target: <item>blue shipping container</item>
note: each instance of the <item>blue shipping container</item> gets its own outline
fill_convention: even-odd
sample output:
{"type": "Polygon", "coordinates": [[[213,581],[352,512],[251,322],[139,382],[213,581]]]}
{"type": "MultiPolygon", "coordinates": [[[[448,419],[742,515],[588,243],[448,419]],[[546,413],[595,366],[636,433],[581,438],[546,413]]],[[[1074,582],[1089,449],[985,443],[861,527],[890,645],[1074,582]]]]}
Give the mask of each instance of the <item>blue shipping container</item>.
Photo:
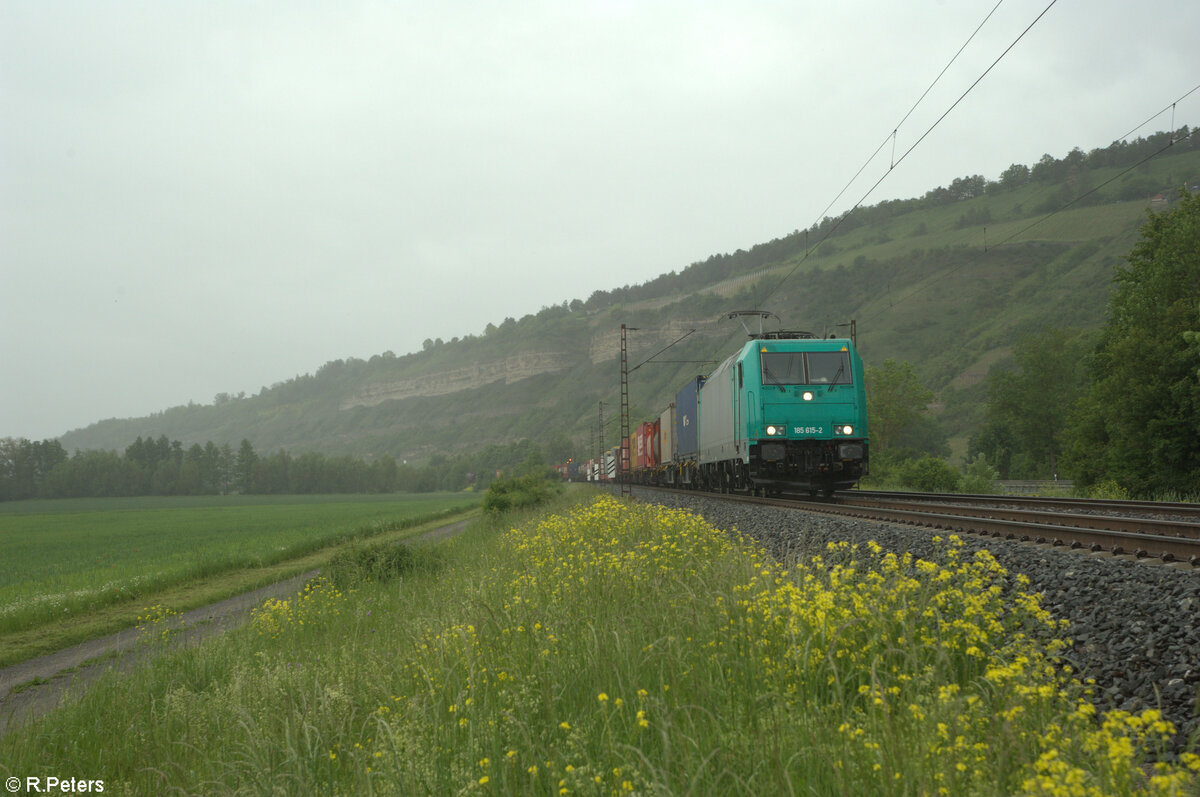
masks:
{"type": "Polygon", "coordinates": [[[705,376],[698,376],[686,384],[677,394],[675,408],[675,436],[676,458],[680,461],[697,459],[699,451],[699,401],[700,389],[706,380],[705,376]]]}

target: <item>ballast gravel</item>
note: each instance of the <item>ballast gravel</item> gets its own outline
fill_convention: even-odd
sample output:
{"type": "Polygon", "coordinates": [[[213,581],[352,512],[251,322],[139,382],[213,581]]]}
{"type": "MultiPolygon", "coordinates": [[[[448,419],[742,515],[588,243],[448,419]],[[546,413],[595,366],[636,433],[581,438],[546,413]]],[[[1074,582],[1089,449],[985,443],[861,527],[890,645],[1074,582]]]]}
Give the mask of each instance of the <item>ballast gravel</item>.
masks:
{"type": "MultiPolygon", "coordinates": [[[[988,549],[1014,580],[1017,573],[1030,579],[1027,591],[1042,593],[1042,605],[1055,617],[1070,621],[1064,636],[1074,641],[1063,657],[1074,667],[1079,679],[1096,679],[1094,701],[1100,710],[1117,709],[1134,712],[1157,707],[1176,726],[1175,753],[1183,750],[1200,731],[1200,568],[1078,551],[960,533],[966,551],[988,549]]],[[[735,528],[758,543],[782,562],[822,553],[829,542],[864,543],[872,539],[886,551],[937,561],[938,553],[932,538],[949,532],[934,529],[767,507],[753,507],[690,493],[634,489],[637,500],[695,511],[719,529],[735,528]]]]}

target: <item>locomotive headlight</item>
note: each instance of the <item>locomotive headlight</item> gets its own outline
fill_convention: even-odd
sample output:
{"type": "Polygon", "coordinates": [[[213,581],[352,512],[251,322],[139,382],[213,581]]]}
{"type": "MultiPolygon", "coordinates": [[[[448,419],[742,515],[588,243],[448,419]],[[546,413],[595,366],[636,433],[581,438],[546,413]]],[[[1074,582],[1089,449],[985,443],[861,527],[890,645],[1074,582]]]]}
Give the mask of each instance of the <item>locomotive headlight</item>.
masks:
{"type": "Polygon", "coordinates": [[[812,401],[814,396],[813,392],[805,391],[802,395],[803,401],[812,401]]]}
{"type": "Polygon", "coordinates": [[[839,430],[843,434],[849,436],[854,433],[854,428],[850,425],[845,425],[839,428],[839,430]]]}
{"type": "Polygon", "coordinates": [[[772,425],[768,425],[766,431],[768,436],[774,436],[783,432],[782,428],[772,425]]]}

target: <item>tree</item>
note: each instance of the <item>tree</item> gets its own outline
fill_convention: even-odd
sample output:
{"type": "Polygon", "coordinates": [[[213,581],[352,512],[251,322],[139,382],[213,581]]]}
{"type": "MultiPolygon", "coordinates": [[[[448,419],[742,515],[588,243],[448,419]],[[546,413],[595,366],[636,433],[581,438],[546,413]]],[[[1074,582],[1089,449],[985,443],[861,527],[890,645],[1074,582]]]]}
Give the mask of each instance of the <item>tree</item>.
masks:
{"type": "Polygon", "coordinates": [[[230,444],[225,443],[218,449],[217,472],[221,494],[228,494],[233,487],[236,459],[230,444]]]}
{"type": "Polygon", "coordinates": [[[984,453],[991,462],[996,462],[1003,478],[1048,478],[1056,476],[1070,411],[1085,391],[1087,382],[1084,357],[1095,346],[1095,334],[1087,331],[1046,328],[1040,332],[1022,337],[1013,349],[1014,369],[990,372],[987,378],[988,398],[984,427],[971,444],[972,453],[984,453]]]}
{"type": "Polygon", "coordinates": [[[526,458],[518,468],[519,475],[535,475],[545,477],[548,470],[552,470],[547,465],[541,452],[538,448],[534,447],[529,452],[526,458]]]}
{"type": "Polygon", "coordinates": [[[1065,174],[1065,167],[1062,161],[1057,160],[1051,155],[1047,153],[1035,164],[1030,173],[1031,179],[1038,182],[1045,182],[1049,183],[1061,181],[1065,174]]]}
{"type": "Polygon", "coordinates": [[[48,488],[48,482],[51,471],[67,460],[67,455],[59,441],[50,439],[39,442],[34,442],[24,438],[18,439],[6,438],[0,442],[0,500],[26,499],[45,495],[48,488]]]}
{"type": "Polygon", "coordinates": [[[571,458],[575,450],[575,446],[571,439],[563,432],[558,432],[547,444],[547,458],[551,464],[561,464],[571,458]]]}
{"type": "Polygon", "coordinates": [[[270,494],[286,494],[292,491],[289,482],[289,474],[291,459],[286,450],[281,449],[272,454],[259,457],[253,469],[253,486],[255,492],[270,494]]]}
{"type": "Polygon", "coordinates": [[[981,196],[985,193],[986,179],[981,175],[970,176],[957,178],[953,181],[948,189],[955,199],[960,201],[981,196]]]}
{"type": "Polygon", "coordinates": [[[252,445],[248,439],[242,439],[234,465],[233,480],[234,486],[241,494],[247,494],[255,491],[254,478],[258,457],[252,445]]]}
{"type": "MultiPolygon", "coordinates": [[[[1200,359],[1200,331],[1195,330],[1189,330],[1182,333],[1192,355],[1200,359]]],[[[1200,330],[1200,305],[1198,305],[1196,322],[1198,330],[1200,330]]],[[[1198,370],[1196,375],[1200,376],[1200,370],[1198,370]]]]}
{"type": "Polygon", "coordinates": [[[903,430],[917,422],[933,397],[933,393],[922,385],[908,362],[898,363],[889,357],[879,368],[867,367],[865,373],[867,392],[869,424],[873,449],[882,451],[895,444],[903,430]]]}
{"type": "Polygon", "coordinates": [[[899,468],[899,474],[903,484],[917,491],[945,493],[957,492],[962,480],[961,474],[941,458],[924,456],[919,459],[908,462],[899,468]]]}
{"type": "Polygon", "coordinates": [[[372,482],[371,487],[372,491],[382,493],[391,492],[396,489],[398,477],[398,468],[395,459],[389,455],[384,455],[372,464],[372,482]]]}
{"type": "Polygon", "coordinates": [[[177,487],[180,494],[189,495],[197,495],[207,493],[207,486],[205,482],[205,453],[203,448],[197,443],[188,448],[184,455],[184,459],[179,471],[179,478],[177,487]]]}
{"type": "Polygon", "coordinates": [[[1196,326],[1196,308],[1200,298],[1200,195],[1182,193],[1177,207],[1161,214],[1150,213],[1128,258],[1128,268],[1117,271],[1100,342],[1091,363],[1093,381],[1072,420],[1070,461],[1075,478],[1085,484],[1111,479],[1134,494],[1147,495],[1163,491],[1194,492],[1200,479],[1200,348],[1184,336],[1196,326]]]}
{"type": "Polygon", "coordinates": [[[1001,173],[999,183],[1002,188],[1006,190],[1012,190],[1020,187],[1028,183],[1030,179],[1030,171],[1029,167],[1023,164],[1014,164],[1001,173]]]}

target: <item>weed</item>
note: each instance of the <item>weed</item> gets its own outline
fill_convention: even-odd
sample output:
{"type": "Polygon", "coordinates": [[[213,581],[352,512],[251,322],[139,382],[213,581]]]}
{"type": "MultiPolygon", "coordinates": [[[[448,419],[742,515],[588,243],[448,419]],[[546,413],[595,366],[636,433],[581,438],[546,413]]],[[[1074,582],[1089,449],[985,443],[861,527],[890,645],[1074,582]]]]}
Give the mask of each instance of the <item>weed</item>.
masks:
{"type": "Polygon", "coordinates": [[[430,551],[418,550],[401,543],[390,544],[384,543],[349,548],[336,554],[322,570],[323,575],[339,589],[347,590],[368,582],[386,582],[419,568],[428,570],[437,566],[437,556],[430,551]]]}

